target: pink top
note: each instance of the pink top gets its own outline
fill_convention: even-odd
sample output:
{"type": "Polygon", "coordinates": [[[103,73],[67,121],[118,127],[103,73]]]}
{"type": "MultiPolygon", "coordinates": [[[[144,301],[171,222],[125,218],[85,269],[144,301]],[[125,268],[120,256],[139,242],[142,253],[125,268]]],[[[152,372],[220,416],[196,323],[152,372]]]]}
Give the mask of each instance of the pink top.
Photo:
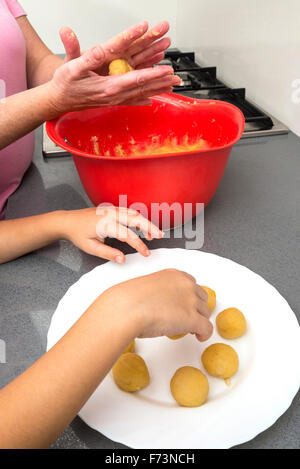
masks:
{"type": "MultiPolygon", "coordinates": [[[[26,14],[20,5],[17,0],[0,0],[0,107],[2,98],[27,90],[26,67],[26,50],[24,38],[17,22],[15,19],[26,14]]],[[[17,141],[0,151],[0,219],[5,217],[5,207],[8,197],[16,190],[20,183],[25,172],[31,163],[34,147],[34,135],[31,133],[17,141]]]]}

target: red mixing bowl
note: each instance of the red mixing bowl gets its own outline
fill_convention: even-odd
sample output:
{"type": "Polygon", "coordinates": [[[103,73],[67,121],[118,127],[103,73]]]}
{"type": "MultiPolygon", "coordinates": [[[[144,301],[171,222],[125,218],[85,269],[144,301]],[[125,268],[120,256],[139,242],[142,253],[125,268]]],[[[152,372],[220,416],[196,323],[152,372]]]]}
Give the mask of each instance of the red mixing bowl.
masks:
{"type": "Polygon", "coordinates": [[[113,106],[68,113],[46,124],[47,133],[54,142],[71,153],[84,188],[93,204],[109,203],[139,209],[141,213],[164,228],[180,224],[195,216],[202,209],[201,204],[207,205],[215,193],[223,175],[232,147],[240,138],[244,129],[244,116],[238,108],[226,102],[207,100],[197,100],[174,94],[165,94],[152,98],[153,106],[113,106]],[[131,156],[119,156],[131,149],[133,142],[142,145],[150,145],[154,142],[175,139],[179,142],[196,140],[200,137],[208,143],[209,147],[187,152],[131,156]],[[162,214],[168,206],[171,210],[171,218],[168,223],[162,214]]]}

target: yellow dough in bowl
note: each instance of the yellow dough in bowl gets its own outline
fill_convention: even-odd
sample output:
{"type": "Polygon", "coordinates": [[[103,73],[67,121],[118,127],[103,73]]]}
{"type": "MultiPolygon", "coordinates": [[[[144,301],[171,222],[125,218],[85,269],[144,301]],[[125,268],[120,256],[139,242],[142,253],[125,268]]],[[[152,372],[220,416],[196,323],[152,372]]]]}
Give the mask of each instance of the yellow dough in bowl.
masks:
{"type": "Polygon", "coordinates": [[[133,70],[133,69],[128,62],[124,59],[116,59],[112,61],[109,66],[109,75],[121,75],[133,70]]]}
{"type": "Polygon", "coordinates": [[[231,346],[221,343],[211,344],[208,348],[206,348],[201,357],[203,365],[207,372],[212,376],[224,379],[227,385],[230,385],[230,378],[237,372],[239,365],[239,360],[238,356],[236,352],[231,346]]]}
{"type": "Polygon", "coordinates": [[[220,335],[224,338],[229,339],[233,339],[241,337],[246,331],[247,325],[246,320],[243,314],[239,309],[235,308],[228,308],[219,313],[216,318],[216,323],[217,329],[220,335]]]}
{"type": "Polygon", "coordinates": [[[135,344],[135,340],[133,340],[125,349],[123,352],[123,354],[126,353],[130,352],[134,352],[135,344]]]}
{"type": "Polygon", "coordinates": [[[178,334],[180,335],[168,336],[168,338],[172,340],[176,340],[182,338],[188,334],[178,334]]]}
{"type": "Polygon", "coordinates": [[[131,352],[127,353],[123,353],[119,358],[115,364],[112,369],[113,377],[115,382],[120,389],[127,392],[133,392],[138,391],[146,387],[150,383],[150,378],[147,366],[143,359],[138,355],[134,353],[131,352]]]}
{"type": "Polygon", "coordinates": [[[170,387],[172,395],[179,405],[187,407],[198,407],[205,403],[209,390],[209,386],[207,378],[199,369],[189,366],[185,366],[178,369],[173,376],[170,383],[170,387]]]}
{"type": "Polygon", "coordinates": [[[216,295],[215,291],[210,288],[206,286],[202,286],[203,289],[207,292],[208,296],[207,304],[211,311],[213,311],[216,305],[216,295]]]}

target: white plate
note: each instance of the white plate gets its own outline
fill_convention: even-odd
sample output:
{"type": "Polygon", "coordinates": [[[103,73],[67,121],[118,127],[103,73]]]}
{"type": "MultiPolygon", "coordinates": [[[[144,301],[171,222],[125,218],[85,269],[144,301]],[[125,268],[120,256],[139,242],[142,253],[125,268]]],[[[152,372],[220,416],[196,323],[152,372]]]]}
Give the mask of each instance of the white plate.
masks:
{"type": "Polygon", "coordinates": [[[178,249],[161,249],[153,251],[150,259],[144,259],[138,254],[129,255],[123,267],[110,262],[100,266],[85,275],[70,288],[59,304],[51,323],[48,335],[48,349],[52,347],[74,323],[103,290],[122,281],[169,267],[185,270],[195,276],[198,284],[212,287],[217,292],[217,306],[213,316],[213,321],[220,310],[232,306],[242,309],[248,321],[248,330],[244,337],[230,341],[220,338],[217,333],[205,344],[201,344],[191,335],[176,341],[164,338],[136,340],[136,351],[146,360],[151,376],[151,384],[139,393],[131,394],[123,392],[115,386],[110,372],[78,414],[88,425],[111,439],[133,448],[178,448],[183,449],[228,448],[249,440],[272,425],[288,408],[299,387],[300,379],[300,329],[296,318],[285,299],[269,284],[262,278],[248,269],[227,259],[203,252],[178,249]],[[169,382],[176,369],[185,365],[197,366],[204,371],[200,359],[202,351],[210,344],[221,341],[232,345],[239,354],[240,366],[238,373],[233,377],[231,386],[227,387],[223,380],[209,377],[210,390],[207,403],[199,408],[185,408],[177,405],[170,394],[169,382]]]}

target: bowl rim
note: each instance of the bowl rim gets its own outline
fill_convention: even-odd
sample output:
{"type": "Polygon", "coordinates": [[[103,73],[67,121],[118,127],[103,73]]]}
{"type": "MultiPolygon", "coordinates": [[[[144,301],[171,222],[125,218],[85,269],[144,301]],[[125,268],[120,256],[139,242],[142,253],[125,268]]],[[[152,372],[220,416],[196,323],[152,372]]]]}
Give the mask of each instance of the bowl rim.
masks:
{"type": "Polygon", "coordinates": [[[50,121],[46,121],[46,131],[50,139],[57,145],[70,153],[74,156],[98,160],[128,161],[144,159],[163,158],[174,156],[178,157],[183,156],[190,156],[213,152],[231,147],[239,141],[243,133],[245,125],[245,120],[244,115],[238,107],[225,101],[208,99],[202,99],[190,98],[179,94],[171,93],[168,93],[152,97],[151,99],[156,101],[171,102],[178,105],[192,105],[216,104],[235,111],[240,119],[240,128],[236,137],[229,143],[220,147],[216,146],[185,152],[173,152],[161,154],[145,155],[119,156],[113,156],[97,155],[79,150],[66,142],[66,141],[56,137],[55,127],[57,123],[61,119],[69,114],[72,114],[72,112],[65,113],[50,121]]]}

